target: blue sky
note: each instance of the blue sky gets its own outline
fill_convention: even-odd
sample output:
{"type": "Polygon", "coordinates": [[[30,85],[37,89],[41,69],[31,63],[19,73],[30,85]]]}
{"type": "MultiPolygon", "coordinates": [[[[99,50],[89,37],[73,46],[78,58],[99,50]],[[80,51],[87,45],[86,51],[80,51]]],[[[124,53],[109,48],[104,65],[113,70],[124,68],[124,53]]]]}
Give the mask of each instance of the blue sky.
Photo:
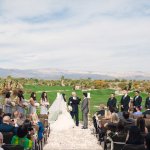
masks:
{"type": "Polygon", "coordinates": [[[148,62],[150,54],[150,0],[0,0],[0,67],[5,68],[33,69],[40,68],[52,68],[87,71],[114,72],[120,72],[137,71],[150,72],[148,62]]]}

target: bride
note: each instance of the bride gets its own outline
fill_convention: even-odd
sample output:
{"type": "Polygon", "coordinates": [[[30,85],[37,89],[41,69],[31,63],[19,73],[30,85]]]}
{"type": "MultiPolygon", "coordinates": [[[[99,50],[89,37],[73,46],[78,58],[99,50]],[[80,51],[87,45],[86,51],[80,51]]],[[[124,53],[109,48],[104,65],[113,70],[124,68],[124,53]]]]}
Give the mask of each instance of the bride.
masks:
{"type": "Polygon", "coordinates": [[[66,103],[63,98],[62,94],[58,93],[57,92],[57,96],[56,99],[51,106],[49,110],[49,116],[48,120],[50,124],[51,128],[51,130],[57,131],[66,130],[74,127],[75,125],[74,121],[71,116],[69,112],[67,111],[67,107],[66,103]]]}

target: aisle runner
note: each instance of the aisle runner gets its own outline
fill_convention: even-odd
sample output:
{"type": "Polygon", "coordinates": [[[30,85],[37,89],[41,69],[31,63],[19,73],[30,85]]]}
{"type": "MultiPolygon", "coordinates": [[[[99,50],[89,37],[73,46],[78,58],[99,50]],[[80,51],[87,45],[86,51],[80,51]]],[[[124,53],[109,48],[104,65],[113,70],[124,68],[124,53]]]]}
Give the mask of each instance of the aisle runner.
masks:
{"type": "Polygon", "coordinates": [[[48,140],[48,144],[45,145],[44,150],[102,150],[101,146],[99,145],[97,140],[95,136],[91,134],[91,130],[89,129],[81,129],[81,127],[76,127],[74,128],[66,131],[60,132],[51,132],[50,136],[48,140]]]}

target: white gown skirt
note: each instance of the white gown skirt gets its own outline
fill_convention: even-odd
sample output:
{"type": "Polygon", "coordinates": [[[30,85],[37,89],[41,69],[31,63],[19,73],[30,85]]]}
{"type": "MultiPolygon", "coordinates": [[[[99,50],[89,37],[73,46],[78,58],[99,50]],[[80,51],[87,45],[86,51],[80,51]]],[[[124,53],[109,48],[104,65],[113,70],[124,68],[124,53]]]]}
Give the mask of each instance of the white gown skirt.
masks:
{"type": "Polygon", "coordinates": [[[51,123],[51,130],[54,131],[58,131],[67,130],[75,127],[75,125],[74,121],[69,113],[67,111],[64,113],[60,114],[55,122],[51,123]]]}

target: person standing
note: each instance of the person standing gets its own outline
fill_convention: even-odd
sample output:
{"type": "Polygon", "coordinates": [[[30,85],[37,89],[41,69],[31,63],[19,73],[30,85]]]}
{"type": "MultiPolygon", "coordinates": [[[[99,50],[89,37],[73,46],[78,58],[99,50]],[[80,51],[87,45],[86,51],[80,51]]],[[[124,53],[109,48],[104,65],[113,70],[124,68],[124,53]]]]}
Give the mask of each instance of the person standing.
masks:
{"type": "Polygon", "coordinates": [[[16,102],[17,104],[17,111],[22,115],[26,114],[25,113],[25,106],[22,104],[24,104],[24,100],[23,91],[20,90],[18,93],[16,102]]]}
{"type": "Polygon", "coordinates": [[[70,114],[74,120],[74,116],[75,116],[76,124],[76,126],[79,126],[79,113],[78,106],[80,103],[81,99],[78,97],[77,96],[75,92],[72,92],[72,97],[69,98],[68,105],[72,107],[72,111],[71,109],[70,114]]]}
{"type": "Polygon", "coordinates": [[[134,96],[133,101],[134,113],[136,111],[136,107],[139,106],[141,107],[142,99],[141,95],[140,97],[140,92],[139,91],[135,91],[135,98],[134,96]]]}
{"type": "Polygon", "coordinates": [[[145,103],[145,107],[146,109],[150,109],[150,93],[149,91],[148,96],[146,99],[145,103]]]}
{"type": "Polygon", "coordinates": [[[111,113],[112,112],[116,112],[117,111],[116,102],[117,104],[117,99],[115,98],[115,94],[113,93],[111,93],[110,97],[107,102],[107,106],[111,113]]]}
{"type": "Polygon", "coordinates": [[[88,116],[89,108],[89,104],[87,96],[87,93],[83,93],[83,96],[84,98],[82,102],[81,107],[83,118],[83,128],[81,129],[87,129],[88,127],[88,116]]]}
{"type": "Polygon", "coordinates": [[[47,96],[47,93],[45,92],[44,91],[41,95],[41,99],[40,103],[41,107],[40,114],[46,114],[47,116],[48,112],[48,108],[49,104],[47,96]]]}
{"type": "Polygon", "coordinates": [[[7,92],[5,98],[5,103],[4,101],[5,105],[5,112],[4,110],[5,114],[12,114],[12,105],[11,101],[12,103],[11,94],[10,92],[7,92]]]}
{"type": "Polygon", "coordinates": [[[120,104],[121,102],[121,111],[123,112],[124,111],[128,111],[129,109],[130,99],[130,95],[129,97],[128,92],[125,88],[123,91],[123,95],[124,94],[121,99],[121,100],[120,104]]]}
{"type": "Polygon", "coordinates": [[[36,99],[36,93],[34,92],[32,92],[30,98],[29,103],[30,101],[29,110],[29,114],[35,114],[36,112],[36,105],[35,107],[36,99]]]}

